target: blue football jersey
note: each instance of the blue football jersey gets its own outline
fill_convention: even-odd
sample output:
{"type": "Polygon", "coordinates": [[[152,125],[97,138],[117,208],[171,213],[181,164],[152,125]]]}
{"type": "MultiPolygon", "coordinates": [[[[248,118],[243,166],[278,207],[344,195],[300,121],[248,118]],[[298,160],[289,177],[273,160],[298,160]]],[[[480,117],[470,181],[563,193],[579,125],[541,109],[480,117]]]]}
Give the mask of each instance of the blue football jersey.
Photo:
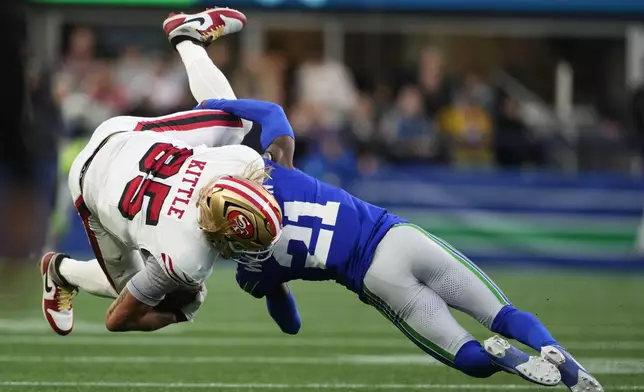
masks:
{"type": "Polygon", "coordinates": [[[267,160],[266,165],[271,168],[270,178],[265,181],[265,186],[274,195],[282,210],[284,227],[281,239],[277,244],[273,257],[265,262],[264,273],[267,279],[283,282],[299,279],[304,280],[334,280],[360,295],[364,277],[371,263],[377,245],[389,229],[394,225],[406,221],[401,218],[389,213],[385,209],[372,205],[357,198],[345,191],[320,181],[298,170],[288,169],[267,160]]]}

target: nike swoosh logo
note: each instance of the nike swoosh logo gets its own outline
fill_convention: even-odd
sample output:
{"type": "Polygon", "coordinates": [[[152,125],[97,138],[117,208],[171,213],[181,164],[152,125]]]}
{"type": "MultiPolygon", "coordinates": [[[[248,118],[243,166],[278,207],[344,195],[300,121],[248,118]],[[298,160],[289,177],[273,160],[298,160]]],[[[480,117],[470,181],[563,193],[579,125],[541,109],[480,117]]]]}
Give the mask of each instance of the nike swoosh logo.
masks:
{"type": "Polygon", "coordinates": [[[195,18],[186,20],[181,24],[184,25],[194,22],[198,22],[200,27],[206,23],[206,21],[204,17],[197,17],[195,18]]]}
{"type": "Polygon", "coordinates": [[[51,293],[53,289],[53,287],[49,285],[50,280],[48,268],[47,269],[45,273],[45,289],[47,293],[51,293]]]}

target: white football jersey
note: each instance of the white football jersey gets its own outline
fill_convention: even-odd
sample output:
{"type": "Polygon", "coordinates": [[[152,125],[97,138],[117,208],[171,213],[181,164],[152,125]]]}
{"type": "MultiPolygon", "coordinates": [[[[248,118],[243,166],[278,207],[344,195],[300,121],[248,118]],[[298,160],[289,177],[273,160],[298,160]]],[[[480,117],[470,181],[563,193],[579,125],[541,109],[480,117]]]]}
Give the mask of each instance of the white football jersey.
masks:
{"type": "Polygon", "coordinates": [[[205,146],[191,147],[180,140],[163,133],[149,132],[130,132],[116,135],[100,150],[91,163],[85,175],[83,193],[85,202],[92,213],[97,215],[104,228],[128,247],[145,250],[155,257],[171,278],[181,284],[201,284],[209,277],[218,254],[205,239],[198,225],[198,210],[197,203],[200,191],[212,178],[224,175],[242,175],[247,170],[261,170],[264,166],[263,160],[257,152],[246,146],[238,145],[210,148],[205,146]]]}

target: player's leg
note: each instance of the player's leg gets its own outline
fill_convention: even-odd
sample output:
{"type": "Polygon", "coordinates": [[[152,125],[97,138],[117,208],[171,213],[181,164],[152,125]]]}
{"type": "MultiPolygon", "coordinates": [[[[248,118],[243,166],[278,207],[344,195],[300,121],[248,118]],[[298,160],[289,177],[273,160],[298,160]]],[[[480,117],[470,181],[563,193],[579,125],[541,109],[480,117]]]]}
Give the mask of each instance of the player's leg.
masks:
{"type": "MultiPolygon", "coordinates": [[[[53,330],[60,335],[67,335],[72,331],[74,323],[74,315],[72,299],[79,289],[101,297],[116,297],[117,291],[111,279],[106,273],[103,258],[103,254],[117,261],[121,256],[120,252],[116,253],[111,249],[117,249],[113,240],[105,231],[89,229],[86,221],[84,218],[87,234],[97,259],[86,261],[80,261],[63,254],[50,252],[41,259],[40,269],[43,281],[43,293],[42,308],[44,316],[53,330]]],[[[95,228],[100,225],[94,224],[95,228]]]]}
{"type": "Polygon", "coordinates": [[[493,362],[482,347],[452,316],[446,303],[435,293],[425,286],[416,282],[403,287],[392,285],[389,281],[391,277],[379,277],[379,267],[372,267],[364,280],[363,292],[365,301],[374,307],[395,325],[404,335],[425,352],[444,364],[457,369],[471,376],[482,378],[488,377],[500,370],[493,362]],[[467,352],[465,356],[458,353],[467,352]]]}
{"type": "MultiPolygon", "coordinates": [[[[211,61],[205,49],[213,41],[225,35],[240,31],[246,25],[246,18],[240,11],[224,8],[214,8],[197,14],[187,15],[188,14],[171,15],[164,21],[164,29],[171,43],[177,50],[186,69],[191,93],[198,104],[204,100],[221,98],[226,99],[236,99],[236,96],[228,80],[221,70],[211,61]]],[[[249,121],[243,120],[245,132],[247,133],[252,125],[249,121]]]]}
{"type": "MultiPolygon", "coordinates": [[[[235,95],[228,81],[221,71],[212,63],[204,48],[213,40],[227,34],[239,31],[244,27],[246,20],[243,14],[235,10],[217,8],[191,15],[186,14],[172,15],[165,20],[164,29],[170,40],[177,49],[186,67],[191,91],[196,101],[200,102],[206,99],[218,98],[235,99],[235,95]]],[[[95,134],[102,129],[108,129],[126,132],[151,131],[163,134],[182,141],[191,146],[205,145],[211,147],[241,143],[244,137],[251,129],[252,123],[220,111],[210,110],[192,110],[151,118],[123,116],[113,118],[100,125],[95,134]]]]}
{"type": "MultiPolygon", "coordinates": [[[[414,230],[426,237],[427,247],[425,255],[429,255],[416,271],[416,276],[441,297],[451,307],[464,312],[475,318],[489,329],[507,338],[514,339],[542,353],[542,357],[557,365],[562,375],[562,380],[569,388],[578,384],[590,387],[589,391],[601,391],[599,384],[560,346],[545,326],[532,314],[515,308],[499,288],[485,273],[466,257],[443,240],[426,232],[417,226],[409,225],[407,230],[414,230]],[[577,372],[582,368],[582,373],[577,372]]],[[[499,340],[491,339],[485,347],[492,351],[499,344],[499,340]]]]}
{"type": "Polygon", "coordinates": [[[411,340],[418,346],[436,359],[473,377],[488,377],[501,370],[506,370],[516,374],[530,381],[546,385],[555,385],[559,380],[559,374],[555,367],[539,357],[532,357],[511,346],[504,347],[500,358],[488,354],[483,348],[453,317],[446,302],[435,292],[415,276],[423,271],[423,261],[432,249],[432,245],[414,229],[404,226],[398,226],[391,229],[378,246],[372,263],[365,277],[363,291],[365,301],[375,307],[388,318],[411,340]]]}
{"type": "Polygon", "coordinates": [[[76,260],[65,254],[58,253],[54,253],[46,271],[55,285],[67,289],[75,291],[79,289],[96,296],[107,298],[116,298],[117,294],[100,265],[98,259],[84,260],[76,260]]]}
{"type": "Polygon", "coordinates": [[[84,291],[97,296],[114,299],[130,278],[144,267],[144,263],[138,251],[133,251],[126,247],[102,228],[100,222],[91,215],[86,215],[84,206],[80,206],[79,210],[92,248],[96,258],[88,261],[77,260],[60,253],[49,253],[44,256],[41,263],[41,271],[44,283],[43,300],[43,311],[46,319],[54,331],[61,335],[67,335],[72,331],[74,322],[72,298],[79,291],[84,291]]]}
{"type": "MultiPolygon", "coordinates": [[[[81,215],[90,244],[96,258],[87,261],[74,259],[66,255],[60,255],[52,266],[51,275],[55,283],[81,290],[97,296],[109,298],[116,298],[118,294],[125,286],[131,277],[144,268],[144,262],[138,251],[131,249],[123,244],[104,229],[98,220],[91,216],[81,215]]],[[[82,213],[82,207],[78,210],[82,213]]]]}
{"type": "Polygon", "coordinates": [[[131,251],[104,229],[97,216],[91,213],[82,196],[80,179],[86,163],[106,138],[115,133],[114,127],[101,125],[95,132],[88,143],[75,159],[70,169],[68,182],[71,195],[83,224],[96,259],[81,262],[66,255],[51,252],[44,255],[39,266],[43,281],[43,294],[42,307],[45,318],[56,333],[63,335],[70,333],[73,328],[74,318],[72,298],[80,289],[101,297],[116,297],[120,287],[135,273],[134,268],[142,268],[142,262],[131,256],[131,251]]]}

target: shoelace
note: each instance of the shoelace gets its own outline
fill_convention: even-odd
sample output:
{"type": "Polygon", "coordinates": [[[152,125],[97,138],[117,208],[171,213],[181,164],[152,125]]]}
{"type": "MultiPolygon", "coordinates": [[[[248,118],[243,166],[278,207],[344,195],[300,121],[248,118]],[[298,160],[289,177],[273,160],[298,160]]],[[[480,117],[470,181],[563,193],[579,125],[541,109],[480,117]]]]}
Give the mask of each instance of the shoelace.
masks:
{"type": "Polygon", "coordinates": [[[208,40],[213,41],[219,38],[223,35],[224,31],[225,25],[221,24],[223,25],[218,26],[211,30],[206,33],[205,35],[208,40]]]}
{"type": "Polygon", "coordinates": [[[60,287],[57,293],[57,302],[59,311],[66,310],[70,310],[72,306],[72,300],[76,293],[76,289],[72,289],[64,288],[60,287]]]}

